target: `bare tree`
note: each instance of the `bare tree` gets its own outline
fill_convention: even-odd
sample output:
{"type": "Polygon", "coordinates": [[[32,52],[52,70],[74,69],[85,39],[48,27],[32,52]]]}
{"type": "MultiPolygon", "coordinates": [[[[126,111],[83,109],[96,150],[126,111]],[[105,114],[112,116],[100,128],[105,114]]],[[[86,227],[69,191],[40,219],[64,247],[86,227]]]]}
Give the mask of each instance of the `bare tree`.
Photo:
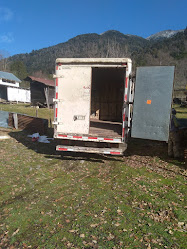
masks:
{"type": "Polygon", "coordinates": [[[111,58],[117,57],[115,58],[121,57],[121,51],[120,44],[115,40],[117,39],[110,40],[108,39],[107,45],[106,58],[112,57],[111,58]]]}
{"type": "Polygon", "coordinates": [[[9,57],[9,53],[7,51],[1,50],[0,51],[0,70],[3,71],[8,71],[9,70],[8,66],[9,62],[8,57],[9,57]]]}
{"type": "Polygon", "coordinates": [[[43,70],[38,70],[40,71],[36,71],[32,73],[32,76],[39,78],[48,78],[48,76],[43,72],[41,71],[43,70]]]}

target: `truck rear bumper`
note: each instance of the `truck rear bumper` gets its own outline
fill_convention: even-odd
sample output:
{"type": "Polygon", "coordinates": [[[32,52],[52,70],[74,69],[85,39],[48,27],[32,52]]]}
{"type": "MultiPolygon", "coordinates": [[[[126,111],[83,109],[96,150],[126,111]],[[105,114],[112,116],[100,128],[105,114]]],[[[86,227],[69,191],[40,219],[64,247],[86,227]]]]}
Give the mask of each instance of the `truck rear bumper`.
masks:
{"type": "Polygon", "coordinates": [[[60,134],[59,133],[54,135],[54,138],[63,139],[73,140],[88,141],[99,142],[116,143],[123,143],[121,138],[106,138],[100,137],[94,136],[96,137],[90,136],[86,136],[76,135],[60,134]]]}
{"type": "Polygon", "coordinates": [[[57,151],[61,151],[66,152],[70,151],[71,152],[78,152],[95,153],[105,154],[114,155],[123,155],[124,150],[125,151],[123,147],[123,149],[119,148],[102,148],[88,147],[72,146],[70,146],[58,145],[56,148],[57,151]]]}

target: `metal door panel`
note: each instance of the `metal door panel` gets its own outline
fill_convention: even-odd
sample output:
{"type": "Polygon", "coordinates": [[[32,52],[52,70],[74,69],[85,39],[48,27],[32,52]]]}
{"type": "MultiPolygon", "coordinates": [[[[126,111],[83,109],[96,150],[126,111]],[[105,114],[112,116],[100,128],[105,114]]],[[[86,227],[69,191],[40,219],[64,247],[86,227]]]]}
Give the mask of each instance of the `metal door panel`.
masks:
{"type": "Polygon", "coordinates": [[[58,81],[59,85],[58,86],[58,99],[59,97],[58,107],[57,122],[59,123],[57,126],[57,132],[75,134],[88,134],[89,132],[90,105],[91,73],[91,67],[70,67],[68,68],[62,68],[62,74],[58,81]]]}
{"type": "Polygon", "coordinates": [[[174,74],[174,66],[154,66],[152,67],[141,67],[137,68],[136,78],[135,93],[133,112],[132,129],[131,136],[135,138],[149,139],[153,140],[166,141],[168,140],[169,132],[169,127],[171,106],[173,86],[174,74]]]}

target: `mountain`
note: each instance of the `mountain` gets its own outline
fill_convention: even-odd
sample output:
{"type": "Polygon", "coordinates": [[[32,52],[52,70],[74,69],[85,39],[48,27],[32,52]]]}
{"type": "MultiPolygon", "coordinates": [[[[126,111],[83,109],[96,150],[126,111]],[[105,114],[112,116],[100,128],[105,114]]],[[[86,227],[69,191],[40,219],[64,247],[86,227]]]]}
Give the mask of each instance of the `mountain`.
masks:
{"type": "Polygon", "coordinates": [[[11,61],[22,61],[26,66],[29,73],[31,73],[42,70],[43,71],[51,74],[54,73],[54,69],[55,59],[59,57],[68,58],[73,57],[77,58],[82,57],[130,57],[132,53],[136,51],[141,50],[146,47],[150,42],[141,37],[125,35],[117,31],[110,30],[100,35],[95,33],[79,35],[71,39],[66,42],[58,44],[54,46],[49,47],[38,50],[34,50],[30,53],[22,54],[18,54],[13,56],[8,59],[11,61]]]}
{"type": "Polygon", "coordinates": [[[160,39],[154,38],[145,39],[141,37],[133,35],[127,35],[115,30],[110,30],[100,34],[93,33],[87,34],[79,35],[65,42],[46,48],[38,50],[34,50],[30,53],[22,54],[18,54],[8,58],[10,64],[17,61],[22,61],[30,75],[40,72],[51,76],[54,72],[56,58],[72,58],[70,57],[78,58],[91,57],[95,58],[100,57],[106,58],[108,57],[115,58],[130,57],[133,61],[133,74],[137,66],[166,65],[176,65],[175,84],[175,88],[183,88],[187,82],[187,73],[186,69],[187,61],[187,28],[183,32],[179,30],[178,32],[174,33],[167,31],[160,32],[154,35],[159,38],[159,33],[161,33],[163,37],[168,32],[170,38],[160,39]]]}
{"type": "Polygon", "coordinates": [[[180,32],[184,32],[184,28],[183,30],[169,30],[161,31],[150,36],[145,39],[150,40],[156,40],[170,38],[174,36],[175,35],[180,32]]]}

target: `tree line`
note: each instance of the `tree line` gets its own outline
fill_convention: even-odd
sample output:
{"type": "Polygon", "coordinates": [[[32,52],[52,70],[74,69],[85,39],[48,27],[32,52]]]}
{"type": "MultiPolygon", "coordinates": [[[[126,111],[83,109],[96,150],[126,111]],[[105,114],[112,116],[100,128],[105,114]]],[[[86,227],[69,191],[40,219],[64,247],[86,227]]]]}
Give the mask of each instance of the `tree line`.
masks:
{"type": "Polygon", "coordinates": [[[162,65],[175,65],[176,67],[175,87],[182,87],[186,85],[187,77],[186,67],[187,59],[187,28],[185,31],[181,32],[170,38],[159,40],[147,40],[141,37],[130,35],[125,35],[117,31],[108,31],[101,35],[95,34],[96,33],[81,35],[75,37],[64,43],[38,50],[34,50],[30,53],[20,54],[5,58],[0,58],[0,67],[2,71],[3,65],[5,70],[9,70],[22,80],[28,75],[40,75],[40,77],[46,77],[50,78],[54,72],[55,68],[55,62],[56,58],[92,58],[117,58],[130,57],[133,61],[133,70],[139,66],[162,65]]]}

